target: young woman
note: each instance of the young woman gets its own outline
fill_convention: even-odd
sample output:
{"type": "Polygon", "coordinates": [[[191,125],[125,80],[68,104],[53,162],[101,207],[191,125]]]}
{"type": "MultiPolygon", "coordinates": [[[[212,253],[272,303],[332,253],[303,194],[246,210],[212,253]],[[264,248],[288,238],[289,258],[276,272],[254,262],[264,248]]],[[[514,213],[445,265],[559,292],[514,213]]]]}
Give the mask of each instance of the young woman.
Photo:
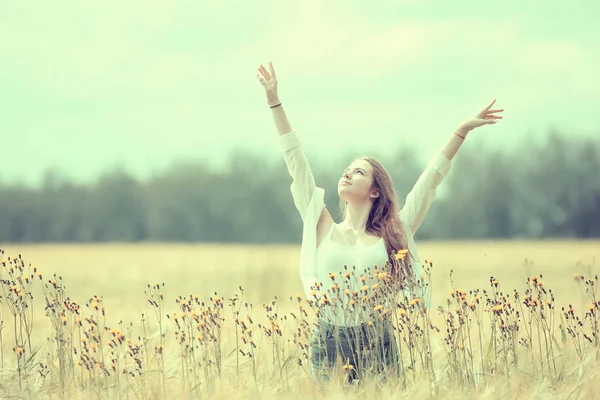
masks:
{"type": "Polygon", "coordinates": [[[291,127],[279,98],[277,80],[273,65],[269,62],[269,71],[261,64],[257,76],[265,91],[278,133],[278,148],[282,151],[292,181],[291,188],[293,199],[303,221],[303,232],[300,259],[300,275],[306,297],[318,305],[318,320],[313,339],[311,356],[313,375],[327,379],[336,365],[353,378],[362,379],[368,373],[400,373],[397,343],[394,338],[390,315],[395,309],[395,297],[401,291],[416,296],[415,288],[423,273],[414,238],[435,197],[437,188],[449,171],[451,161],[469,133],[477,127],[498,122],[504,109],[492,109],[495,100],[473,117],[468,119],[454,131],[439,153],[433,157],[406,198],[405,204],[400,210],[389,173],[376,159],[364,157],[353,160],[342,173],[337,186],[343,219],[337,224],[324,204],[324,190],[316,186],[314,178],[296,133],[291,127]]]}

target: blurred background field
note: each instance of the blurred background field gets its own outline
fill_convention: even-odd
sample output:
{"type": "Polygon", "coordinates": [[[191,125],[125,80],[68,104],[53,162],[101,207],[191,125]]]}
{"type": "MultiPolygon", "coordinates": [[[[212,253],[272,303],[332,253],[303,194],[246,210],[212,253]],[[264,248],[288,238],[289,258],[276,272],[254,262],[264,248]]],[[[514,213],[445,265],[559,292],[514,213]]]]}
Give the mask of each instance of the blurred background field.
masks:
{"type": "MultiPolygon", "coordinates": [[[[298,277],[298,246],[272,245],[230,245],[150,244],[54,244],[40,245],[10,244],[1,246],[5,251],[4,259],[20,254],[43,274],[42,285],[53,279],[54,272],[61,277],[69,300],[80,303],[82,319],[97,314],[85,305],[93,296],[100,296],[106,312],[98,327],[123,330],[127,339],[138,344],[146,337],[151,349],[160,343],[158,324],[145,292],[148,284],[164,283],[164,314],[179,315],[178,297],[196,296],[208,305],[218,296],[224,304],[222,330],[223,378],[215,383],[210,378],[202,377],[200,389],[216,398],[225,398],[253,396],[295,398],[299,395],[333,398],[360,398],[375,389],[368,385],[351,391],[336,384],[323,392],[308,380],[305,367],[297,366],[298,348],[290,342],[297,327],[292,319],[285,323],[281,320],[285,344],[276,347],[258,326],[269,322],[263,306],[276,298],[278,318],[297,313],[297,300],[289,298],[302,291],[298,277]],[[236,356],[236,345],[242,347],[229,305],[232,297],[240,295],[239,285],[243,286],[243,301],[252,304],[252,312],[242,306],[240,319],[251,315],[254,322],[255,340],[259,347],[255,384],[249,357],[236,356]],[[286,375],[281,375],[270,352],[285,351],[290,359],[286,375]],[[142,314],[146,315],[146,333],[140,323],[142,314]],[[236,375],[236,362],[240,363],[240,375],[236,375]]],[[[443,351],[445,319],[435,308],[446,305],[452,286],[449,276],[451,269],[454,288],[468,292],[474,289],[490,289],[490,276],[500,281],[500,290],[510,296],[515,288],[523,297],[529,277],[543,275],[544,287],[554,294],[557,319],[561,308],[572,304],[579,316],[587,311],[590,301],[578,276],[593,277],[598,271],[596,260],[600,251],[600,242],[591,240],[547,240],[543,241],[449,241],[424,242],[419,245],[422,257],[432,261],[432,291],[434,307],[431,313],[433,324],[441,328],[441,333],[430,332],[432,354],[439,380],[433,390],[425,375],[410,376],[408,393],[399,381],[380,388],[382,395],[420,397],[434,390],[442,398],[460,398],[461,392],[444,372],[449,365],[443,351]]],[[[41,350],[36,354],[36,362],[49,363],[52,380],[41,380],[35,364],[23,389],[18,389],[11,315],[3,302],[3,329],[4,394],[19,392],[42,398],[51,398],[58,395],[69,398],[96,393],[117,398],[145,397],[160,398],[185,397],[191,393],[182,382],[180,354],[174,321],[163,320],[166,394],[161,393],[161,378],[154,371],[150,382],[139,377],[115,383],[115,378],[107,378],[113,383],[100,389],[88,383],[83,390],[73,380],[63,392],[59,389],[56,368],[56,347],[49,318],[44,315],[41,287],[36,279],[33,286],[34,310],[32,344],[41,350]]],[[[483,396],[487,393],[504,393],[513,396],[584,396],[594,390],[591,359],[585,358],[585,367],[576,361],[573,348],[557,327],[560,322],[556,319],[553,334],[560,343],[559,370],[562,377],[550,380],[549,372],[540,380],[524,378],[537,375],[526,367],[507,386],[502,374],[486,377],[487,385],[471,392],[471,396],[483,396]]],[[[487,315],[489,306],[484,306],[483,341],[488,344],[490,331],[487,315]]],[[[151,365],[156,359],[146,354],[143,365],[151,365]]],[[[111,337],[107,330],[104,334],[107,342],[111,337]]]]}
{"type": "MultiPolygon", "coordinates": [[[[142,313],[152,314],[144,292],[147,284],[164,283],[165,311],[173,313],[178,310],[176,300],[178,296],[197,295],[208,303],[210,297],[219,296],[225,300],[229,299],[243,287],[245,300],[255,305],[255,314],[259,319],[265,316],[261,306],[277,297],[284,312],[295,311],[297,301],[288,299],[302,291],[298,274],[299,250],[297,246],[265,245],[209,245],[145,244],[79,245],[50,245],[4,245],[5,256],[22,254],[28,262],[39,267],[46,283],[54,273],[62,276],[67,294],[72,299],[82,304],[95,295],[103,297],[109,325],[114,326],[120,321],[138,323],[142,313]]],[[[511,294],[514,289],[524,292],[528,277],[542,274],[546,286],[553,289],[558,306],[571,303],[585,309],[590,301],[573,276],[598,272],[598,266],[595,261],[600,255],[600,241],[537,241],[424,242],[419,246],[421,257],[433,261],[432,286],[434,308],[440,305],[445,307],[449,292],[452,288],[449,274],[452,269],[455,290],[488,289],[491,275],[499,280],[504,291],[511,294]]],[[[36,311],[35,329],[45,330],[50,326],[40,307],[36,311]]],[[[438,321],[437,310],[432,314],[438,321]]]]}

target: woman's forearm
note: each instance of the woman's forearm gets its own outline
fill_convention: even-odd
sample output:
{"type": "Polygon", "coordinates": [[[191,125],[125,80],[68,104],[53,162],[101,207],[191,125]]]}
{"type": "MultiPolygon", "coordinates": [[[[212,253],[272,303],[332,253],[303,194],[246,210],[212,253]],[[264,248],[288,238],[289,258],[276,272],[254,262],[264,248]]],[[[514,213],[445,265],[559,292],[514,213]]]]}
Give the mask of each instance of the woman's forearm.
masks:
{"type": "MultiPolygon", "coordinates": [[[[279,135],[284,135],[292,131],[292,129],[284,109],[283,110],[283,105],[280,105],[271,109],[273,118],[279,135]]],[[[277,101],[274,105],[279,104],[277,101]]]]}
{"type": "Polygon", "coordinates": [[[455,131],[447,141],[442,149],[441,153],[449,160],[452,160],[462,145],[466,137],[467,133],[459,128],[457,131],[455,131]]]}

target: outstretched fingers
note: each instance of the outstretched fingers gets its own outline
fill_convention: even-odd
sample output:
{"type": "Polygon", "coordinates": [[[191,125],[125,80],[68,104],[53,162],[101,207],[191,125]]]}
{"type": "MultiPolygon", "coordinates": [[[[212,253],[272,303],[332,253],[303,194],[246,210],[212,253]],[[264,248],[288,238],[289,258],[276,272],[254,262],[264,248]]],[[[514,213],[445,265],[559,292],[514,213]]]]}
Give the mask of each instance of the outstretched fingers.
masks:
{"type": "Polygon", "coordinates": [[[488,112],[496,101],[496,99],[493,99],[484,109],[483,111],[486,112],[488,112]]]}
{"type": "Polygon", "coordinates": [[[504,112],[504,108],[492,109],[491,108],[495,103],[497,99],[493,99],[478,115],[479,118],[484,120],[486,124],[494,123],[503,118],[501,115],[495,115],[502,112],[504,112]]]}
{"type": "Polygon", "coordinates": [[[498,120],[503,118],[503,115],[497,115],[505,110],[503,109],[490,109],[485,112],[483,118],[487,120],[498,120]]]}
{"type": "Polygon", "coordinates": [[[269,80],[271,76],[270,75],[269,73],[263,65],[260,65],[260,66],[259,70],[261,74],[262,74],[265,79],[265,80],[269,80]]]}
{"type": "Polygon", "coordinates": [[[502,119],[503,117],[504,116],[490,114],[486,114],[484,117],[484,119],[502,119]]]}

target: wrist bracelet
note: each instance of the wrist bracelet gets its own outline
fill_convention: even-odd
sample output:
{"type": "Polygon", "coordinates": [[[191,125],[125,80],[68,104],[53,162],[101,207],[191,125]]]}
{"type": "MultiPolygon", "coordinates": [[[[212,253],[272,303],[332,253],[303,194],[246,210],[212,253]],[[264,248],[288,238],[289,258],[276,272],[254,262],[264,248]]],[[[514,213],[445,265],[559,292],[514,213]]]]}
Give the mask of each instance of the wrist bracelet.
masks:
{"type": "Polygon", "coordinates": [[[462,136],[455,132],[454,134],[464,140],[465,140],[465,136],[462,136]]]}
{"type": "Polygon", "coordinates": [[[271,109],[275,108],[282,105],[281,104],[280,102],[279,104],[271,106],[270,107],[271,109]]]}

